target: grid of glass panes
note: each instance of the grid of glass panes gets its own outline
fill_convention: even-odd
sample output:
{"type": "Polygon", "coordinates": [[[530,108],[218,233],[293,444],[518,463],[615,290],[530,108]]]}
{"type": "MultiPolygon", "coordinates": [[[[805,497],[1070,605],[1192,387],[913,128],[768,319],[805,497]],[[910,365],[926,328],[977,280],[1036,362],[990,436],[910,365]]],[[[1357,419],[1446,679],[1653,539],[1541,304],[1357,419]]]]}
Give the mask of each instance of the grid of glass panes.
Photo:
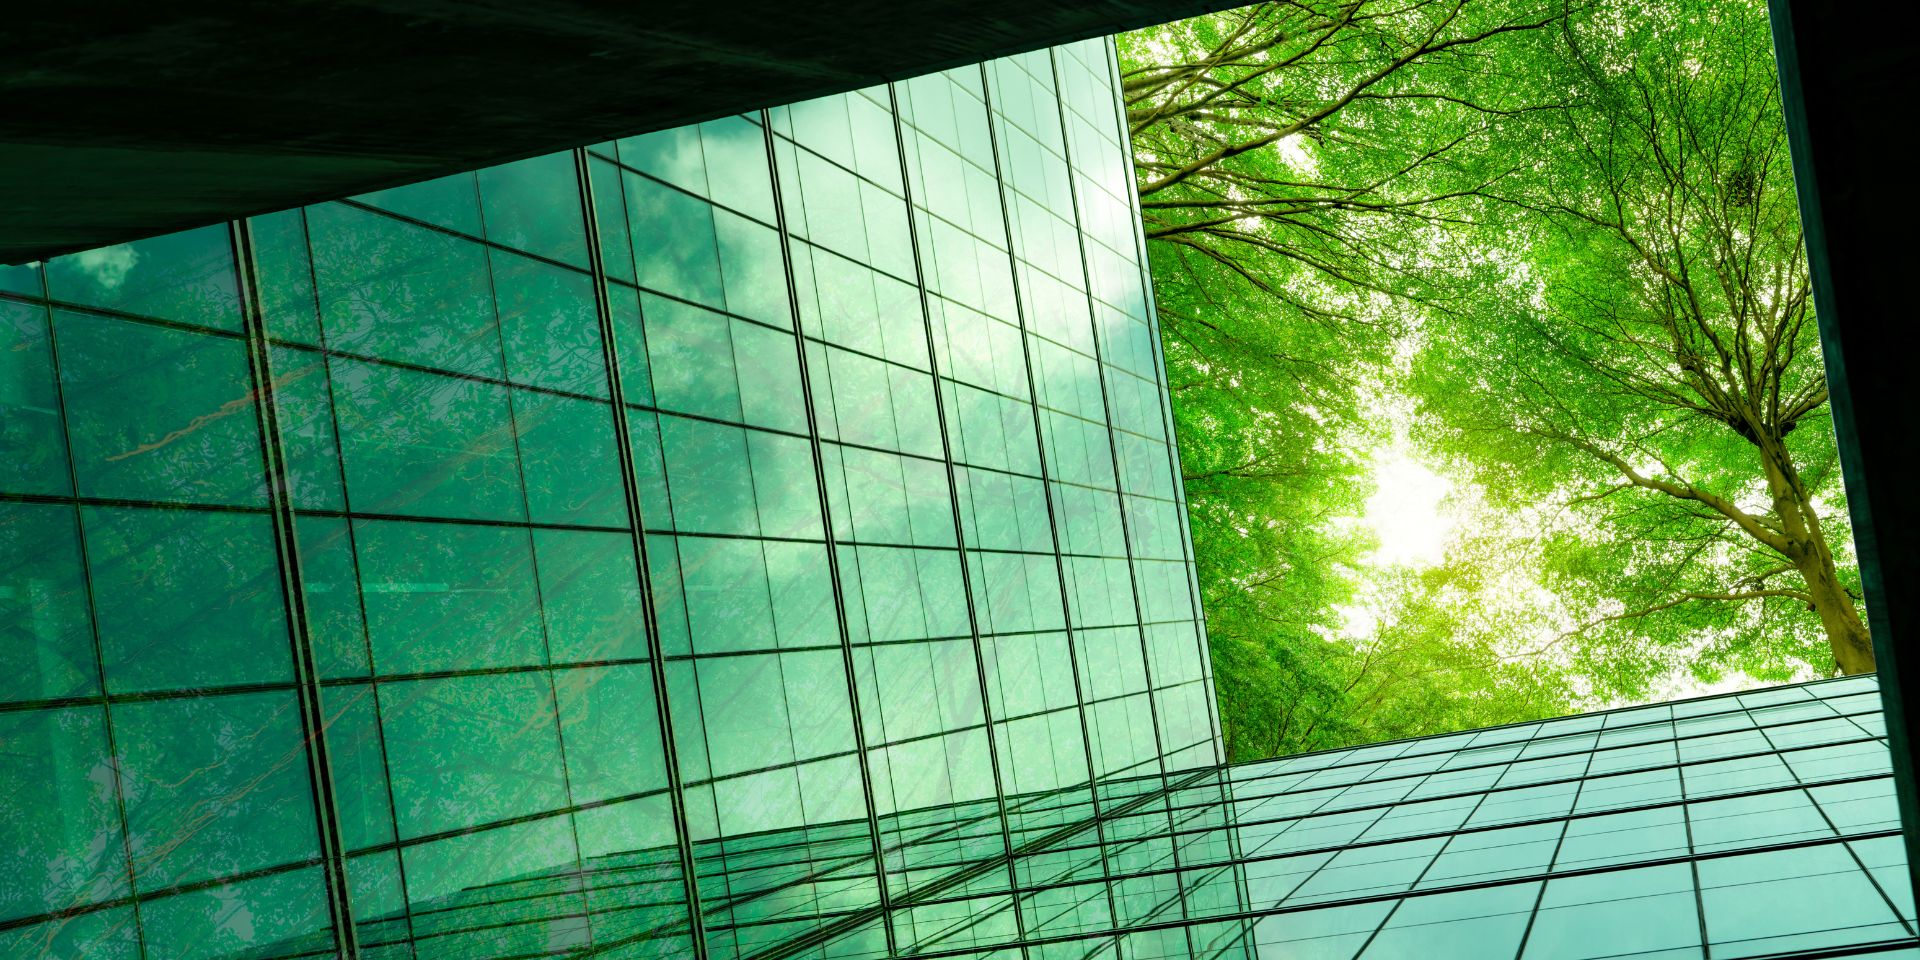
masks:
{"type": "Polygon", "coordinates": [[[572,952],[734,956],[814,948],[851,956],[953,941],[955,923],[981,943],[1020,937],[1011,886],[1164,860],[1165,837],[1010,868],[1006,851],[1050,846],[1098,811],[1139,811],[1165,798],[1089,788],[1095,778],[1212,764],[1217,746],[1134,217],[1107,209],[1131,195],[1107,43],[666,132],[0,272],[0,611],[5,611],[0,684],[0,955],[134,957],[277,955],[462,956],[572,952]]]}
{"type": "MultiPolygon", "coordinates": [[[[885,914],[913,943],[914,955],[931,958],[1027,957],[1318,960],[1580,960],[1920,955],[1875,686],[1870,678],[1854,678],[1227,767],[1109,781],[1097,816],[1075,789],[1006,797],[1005,813],[1023,840],[1008,859],[997,840],[968,844],[998,830],[999,804],[982,801],[889,814],[882,828],[902,845],[888,854],[913,864],[920,881],[885,908],[851,899],[823,905],[814,931],[768,929],[755,940],[754,960],[843,955],[861,950],[860,934],[885,914]],[[1182,864],[1132,862],[1102,878],[1101,864],[1127,861],[1127,850],[1157,842],[1181,850],[1182,864]],[[1020,883],[988,909],[973,884],[997,884],[1010,859],[1020,883]]],[[[865,827],[858,821],[763,833],[726,867],[746,875],[785,874],[786,882],[762,886],[760,897],[816,899],[817,844],[865,827]]],[[[487,902],[481,890],[450,897],[433,908],[457,916],[487,902]]],[[[522,890],[571,889],[574,874],[518,877],[522,890]]]]}

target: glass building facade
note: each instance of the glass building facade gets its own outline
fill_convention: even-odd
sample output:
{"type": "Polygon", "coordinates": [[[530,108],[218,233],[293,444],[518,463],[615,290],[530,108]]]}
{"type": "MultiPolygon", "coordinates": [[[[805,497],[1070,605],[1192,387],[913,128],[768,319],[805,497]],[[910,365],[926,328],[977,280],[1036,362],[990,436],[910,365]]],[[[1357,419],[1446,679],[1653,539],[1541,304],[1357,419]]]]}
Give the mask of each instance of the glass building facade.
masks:
{"type": "Polygon", "coordinates": [[[874,955],[935,946],[958,917],[979,916],[975,940],[1015,936],[1006,851],[1077,820],[1138,806],[1092,783],[1211,767],[1221,759],[1110,45],[1096,41],[0,272],[0,957],[194,958],[355,954],[369,957],[874,955]],[[1023,796],[1049,797],[1042,823],[1008,809],[1023,796]],[[1001,864],[956,879],[943,860],[1001,864]]]}
{"type": "Polygon", "coordinates": [[[0,268],[0,958],[449,958],[587,956],[746,960],[913,957],[965,960],[1275,960],[1704,958],[1919,954],[1873,681],[1835,681],[1223,768],[1112,50],[1095,41],[21,268],[0,268]]]}

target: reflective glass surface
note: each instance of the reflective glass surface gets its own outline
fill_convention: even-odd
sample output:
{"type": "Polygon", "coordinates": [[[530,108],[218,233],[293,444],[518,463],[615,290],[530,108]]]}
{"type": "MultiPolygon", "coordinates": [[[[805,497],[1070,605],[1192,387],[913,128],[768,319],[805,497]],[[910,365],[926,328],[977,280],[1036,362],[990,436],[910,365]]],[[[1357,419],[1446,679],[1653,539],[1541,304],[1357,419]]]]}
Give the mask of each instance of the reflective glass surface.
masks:
{"type": "MultiPolygon", "coordinates": [[[[481,957],[567,954],[740,957],[776,951],[871,955],[1017,938],[1049,908],[1014,904],[1015,885],[1118,876],[1125,864],[1013,867],[1007,853],[1088,817],[1148,808],[1093,785],[1213,767],[1218,737],[1109,44],[1097,41],[8,270],[0,290],[0,828],[0,957],[481,957]]],[[[1115,894],[1122,910],[1166,884],[1115,894]]]]}

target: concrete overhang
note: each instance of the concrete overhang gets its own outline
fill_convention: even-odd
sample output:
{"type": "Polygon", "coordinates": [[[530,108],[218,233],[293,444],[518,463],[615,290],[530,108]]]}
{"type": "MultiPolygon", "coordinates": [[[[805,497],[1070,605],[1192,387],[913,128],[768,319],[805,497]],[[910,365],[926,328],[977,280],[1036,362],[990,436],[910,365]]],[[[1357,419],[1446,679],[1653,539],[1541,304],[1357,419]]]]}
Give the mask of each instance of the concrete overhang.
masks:
{"type": "Polygon", "coordinates": [[[605,140],[819,96],[1236,5],[1192,0],[853,0],[837,3],[746,0],[707,3],[585,0],[206,0],[183,3],[83,2],[17,4],[7,15],[8,52],[0,64],[0,263],[15,263],[353,194],[605,140]]]}

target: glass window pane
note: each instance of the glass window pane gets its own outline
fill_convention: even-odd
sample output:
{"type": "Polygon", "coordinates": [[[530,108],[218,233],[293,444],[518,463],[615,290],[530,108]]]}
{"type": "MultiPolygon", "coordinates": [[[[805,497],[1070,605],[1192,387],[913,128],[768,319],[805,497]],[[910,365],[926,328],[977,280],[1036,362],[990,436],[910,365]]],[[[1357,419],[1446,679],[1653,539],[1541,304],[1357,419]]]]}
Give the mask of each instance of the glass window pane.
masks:
{"type": "Polygon", "coordinates": [[[498,378],[502,369],[486,249],[477,243],[341,204],[310,207],[308,214],[321,314],[329,348],[462,373],[498,378]]]}
{"type": "Polygon", "coordinates": [[[1690,866],[1683,864],[1552,880],[1548,883],[1528,938],[1523,960],[1584,960],[1625,956],[1678,960],[1701,957],[1699,918],[1690,866]]]}
{"type": "Polygon", "coordinates": [[[522,520],[526,514],[505,387],[371,363],[337,359],[331,365],[350,500],[355,511],[478,519],[522,520]]]}
{"type": "Polygon", "coordinates": [[[136,885],[147,890],[305,860],[318,854],[312,802],[295,697],[290,693],[269,693],[118,704],[113,711],[113,730],[120,755],[136,885]]]}
{"type": "Polygon", "coordinates": [[[481,234],[481,220],[476,186],[473,173],[460,173],[430,180],[360,195],[352,199],[358,202],[474,236],[481,234]]]}
{"type": "Polygon", "coordinates": [[[514,382],[603,397],[607,395],[601,339],[589,275],[507,253],[492,253],[493,282],[497,295],[507,377],[514,382]]]}
{"type": "Polygon", "coordinates": [[[572,151],[526,159],[481,170],[477,175],[488,240],[576,265],[585,265],[586,248],[581,201],[572,151]]]}
{"type": "Polygon", "coordinates": [[[529,514],[534,522],[627,527],[627,509],[614,440],[612,410],[604,403],[523,390],[514,392],[513,402],[518,451],[524,472],[529,514]]]}
{"type": "Polygon", "coordinates": [[[539,572],[540,596],[552,659],[558,663],[647,657],[638,575],[634,563],[633,541],[629,535],[582,531],[537,529],[532,532],[539,572]]]}
{"type": "Polygon", "coordinates": [[[310,868],[196,890],[142,903],[141,926],[148,960],[214,960],[265,953],[271,955],[320,955],[335,950],[322,873],[319,868],[310,868]]]}
{"type": "Polygon", "coordinates": [[[634,242],[639,285],[708,306],[723,307],[727,301],[721,282],[712,205],[641,176],[628,173],[623,178],[630,227],[634,242]]]}
{"type": "Polygon", "coordinates": [[[92,496],[234,504],[265,504],[265,492],[253,392],[244,345],[240,341],[79,313],[57,312],[54,317],[69,435],[81,494],[92,496]]]}
{"type": "Polygon", "coordinates": [[[1835,844],[1801,849],[1699,861],[1697,866],[1711,949],[1715,957],[1738,957],[1790,952],[1846,943],[1857,943],[1908,935],[1885,901],[1843,845],[1835,844]]]}
{"type": "Polygon", "coordinates": [[[158,509],[87,507],[82,514],[106,683],[116,693],[291,680],[291,657],[271,524],[267,515],[158,509]]]}
{"type": "Polygon", "coordinates": [[[0,702],[88,695],[99,688],[75,510],[71,506],[22,503],[0,503],[0,702]]]}
{"type": "Polygon", "coordinates": [[[0,921],[36,915],[122,896],[128,892],[124,847],[107,745],[105,715],[99,706],[0,713],[0,780],[8,784],[6,803],[0,803],[0,921]]]}
{"type": "Polygon", "coordinates": [[[37,494],[64,494],[70,492],[66,460],[66,448],[53,369],[46,307],[0,300],[0,491],[37,494]]]}
{"type": "Polygon", "coordinates": [[[586,803],[665,789],[667,779],[654,711],[655,702],[649,666],[645,664],[559,670],[554,673],[573,802],[586,803]]]}
{"type": "Polygon", "coordinates": [[[219,224],[174,234],[89,250],[48,260],[44,270],[51,299],[232,331],[241,327],[233,254],[227,225],[219,224]]]}
{"type": "Polygon", "coordinates": [[[536,598],[530,538],[525,529],[396,521],[354,521],[361,585],[376,669],[383,674],[537,664],[544,660],[542,629],[536,598]]]}
{"type": "Polygon", "coordinates": [[[405,839],[556,809],[566,806],[552,696],[544,671],[382,683],[380,707],[399,833],[405,839]]]}

